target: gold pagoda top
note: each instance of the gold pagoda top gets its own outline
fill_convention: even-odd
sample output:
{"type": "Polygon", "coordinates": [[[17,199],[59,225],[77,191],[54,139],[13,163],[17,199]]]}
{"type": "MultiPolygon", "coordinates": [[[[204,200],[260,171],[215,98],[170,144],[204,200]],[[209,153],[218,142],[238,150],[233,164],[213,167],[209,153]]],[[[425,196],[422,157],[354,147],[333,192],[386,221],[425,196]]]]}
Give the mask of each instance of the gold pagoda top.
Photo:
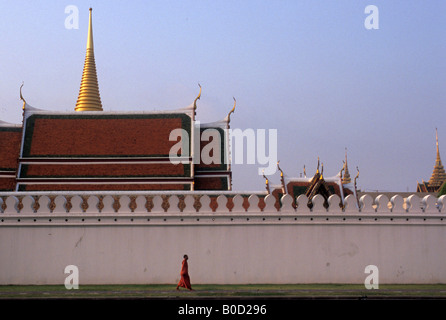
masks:
{"type": "Polygon", "coordinates": [[[442,164],[440,156],[438,138],[438,133],[436,128],[436,153],[437,151],[436,159],[432,175],[428,182],[428,186],[436,188],[440,188],[444,181],[446,181],[446,173],[442,164]]]}
{"type": "Polygon", "coordinates": [[[347,159],[347,148],[345,148],[345,154],[344,171],[345,169],[344,176],[342,178],[342,183],[345,184],[351,183],[351,179],[348,168],[347,159]]]}
{"type": "Polygon", "coordinates": [[[102,111],[102,105],[100,96],[98,83],[96,69],[94,54],[93,38],[92,19],[92,8],[90,8],[89,17],[89,22],[87,42],[86,55],[78,99],[76,104],[75,111],[102,111]]]}

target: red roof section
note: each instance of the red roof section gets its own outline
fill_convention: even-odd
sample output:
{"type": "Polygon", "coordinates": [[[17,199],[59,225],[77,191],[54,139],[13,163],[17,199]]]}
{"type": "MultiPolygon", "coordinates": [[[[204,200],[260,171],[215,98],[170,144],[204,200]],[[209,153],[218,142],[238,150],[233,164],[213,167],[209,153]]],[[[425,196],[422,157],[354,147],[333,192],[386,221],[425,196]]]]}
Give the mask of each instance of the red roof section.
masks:
{"type": "Polygon", "coordinates": [[[184,114],[146,115],[137,114],[133,116],[125,115],[120,116],[100,115],[96,116],[88,115],[42,115],[34,114],[27,119],[24,150],[21,157],[43,157],[54,156],[58,157],[65,156],[69,157],[120,156],[168,156],[170,150],[177,141],[169,141],[169,137],[172,130],[180,128],[190,131],[190,117],[184,114]]]}
{"type": "Polygon", "coordinates": [[[22,173],[21,177],[134,177],[151,176],[153,177],[162,176],[166,177],[171,176],[190,176],[190,169],[182,164],[175,165],[169,162],[164,163],[149,163],[137,164],[133,163],[129,164],[117,163],[103,164],[54,164],[50,165],[44,164],[36,164],[22,165],[22,173]]]}
{"type": "Polygon", "coordinates": [[[8,169],[17,170],[18,164],[18,157],[20,152],[21,140],[21,131],[22,131],[20,127],[2,127],[0,130],[0,169],[8,169]]]}

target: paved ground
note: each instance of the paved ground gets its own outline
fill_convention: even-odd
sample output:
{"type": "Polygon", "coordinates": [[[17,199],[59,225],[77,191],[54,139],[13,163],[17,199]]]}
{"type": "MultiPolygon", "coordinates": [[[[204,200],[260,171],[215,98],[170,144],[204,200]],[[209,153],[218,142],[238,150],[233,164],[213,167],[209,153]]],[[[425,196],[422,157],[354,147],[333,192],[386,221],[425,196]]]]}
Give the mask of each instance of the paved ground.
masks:
{"type": "Polygon", "coordinates": [[[270,299],[281,300],[299,299],[304,300],[350,300],[391,299],[406,300],[410,299],[437,300],[446,300],[446,285],[383,285],[376,289],[366,290],[364,286],[354,285],[233,285],[195,285],[193,291],[183,289],[175,290],[175,285],[158,285],[98,286],[79,286],[79,289],[73,289],[69,290],[62,286],[0,286],[0,300],[21,299],[33,299],[37,300],[46,299],[128,299],[159,300],[163,299],[176,300],[192,300],[231,299],[245,300],[249,299],[264,300],[270,299]]]}

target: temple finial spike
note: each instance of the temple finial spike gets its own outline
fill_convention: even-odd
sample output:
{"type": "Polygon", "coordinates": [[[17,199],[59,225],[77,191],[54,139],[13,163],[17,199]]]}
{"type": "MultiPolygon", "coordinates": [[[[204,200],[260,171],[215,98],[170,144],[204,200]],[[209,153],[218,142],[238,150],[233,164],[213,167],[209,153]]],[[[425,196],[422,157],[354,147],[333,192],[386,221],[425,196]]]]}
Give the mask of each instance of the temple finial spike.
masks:
{"type": "Polygon", "coordinates": [[[342,179],[342,183],[345,184],[347,184],[351,182],[351,178],[348,167],[347,154],[347,148],[345,148],[345,153],[344,170],[344,175],[342,179]]]}
{"type": "Polygon", "coordinates": [[[22,92],[22,87],[24,86],[24,82],[23,81],[20,87],[20,98],[23,102],[23,104],[22,109],[25,110],[26,101],[25,100],[23,97],[22,92]]]}
{"type": "Polygon", "coordinates": [[[438,135],[438,131],[436,127],[436,147],[438,157],[439,155],[439,148],[438,135]]]}
{"type": "Polygon", "coordinates": [[[87,45],[87,49],[94,49],[93,41],[93,37],[92,20],[92,8],[90,8],[89,11],[89,24],[88,28],[87,45]]]}
{"type": "Polygon", "coordinates": [[[198,85],[200,89],[199,88],[199,93],[197,97],[195,98],[194,103],[194,110],[198,109],[197,108],[197,99],[198,101],[201,97],[202,88],[199,82],[198,85]]]}
{"type": "Polygon", "coordinates": [[[230,115],[235,112],[236,102],[235,96],[234,98],[233,96],[234,103],[233,107],[229,113],[228,112],[227,119],[228,124],[230,121],[230,115]]]}

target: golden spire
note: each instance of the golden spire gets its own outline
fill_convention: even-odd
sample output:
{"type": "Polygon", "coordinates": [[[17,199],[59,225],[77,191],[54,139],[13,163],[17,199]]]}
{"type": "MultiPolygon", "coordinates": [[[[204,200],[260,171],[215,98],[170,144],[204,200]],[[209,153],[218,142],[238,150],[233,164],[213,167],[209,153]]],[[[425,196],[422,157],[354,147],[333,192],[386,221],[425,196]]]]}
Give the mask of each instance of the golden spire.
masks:
{"type": "Polygon", "coordinates": [[[93,38],[92,21],[92,8],[90,8],[88,33],[87,42],[86,55],[78,99],[76,104],[75,111],[102,111],[102,105],[100,96],[98,83],[96,69],[94,54],[93,38]]]}
{"type": "Polygon", "coordinates": [[[343,184],[347,184],[351,182],[351,178],[349,173],[347,159],[347,148],[345,148],[345,155],[344,170],[345,168],[343,179],[342,177],[342,182],[343,184]]]}
{"type": "Polygon", "coordinates": [[[431,177],[428,182],[428,186],[431,187],[436,188],[440,188],[442,184],[446,179],[446,173],[442,164],[439,151],[438,135],[437,128],[436,129],[436,153],[437,151],[435,166],[434,164],[434,169],[431,177]]]}

